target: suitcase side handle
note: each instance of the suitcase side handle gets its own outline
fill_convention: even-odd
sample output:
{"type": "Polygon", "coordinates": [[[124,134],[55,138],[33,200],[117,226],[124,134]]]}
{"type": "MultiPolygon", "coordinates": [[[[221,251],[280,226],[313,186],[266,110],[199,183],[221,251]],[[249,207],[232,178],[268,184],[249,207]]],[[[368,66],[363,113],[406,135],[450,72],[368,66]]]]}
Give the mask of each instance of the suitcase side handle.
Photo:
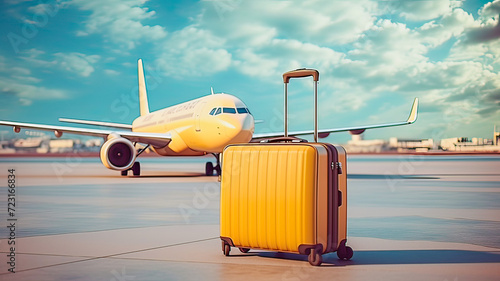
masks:
{"type": "Polygon", "coordinates": [[[314,141],[318,143],[318,115],[317,111],[318,105],[317,88],[317,84],[319,80],[319,73],[316,69],[311,69],[301,68],[303,69],[298,69],[287,72],[283,74],[284,88],[284,137],[288,137],[288,99],[287,88],[290,78],[300,78],[305,77],[312,76],[314,81],[314,141]]]}

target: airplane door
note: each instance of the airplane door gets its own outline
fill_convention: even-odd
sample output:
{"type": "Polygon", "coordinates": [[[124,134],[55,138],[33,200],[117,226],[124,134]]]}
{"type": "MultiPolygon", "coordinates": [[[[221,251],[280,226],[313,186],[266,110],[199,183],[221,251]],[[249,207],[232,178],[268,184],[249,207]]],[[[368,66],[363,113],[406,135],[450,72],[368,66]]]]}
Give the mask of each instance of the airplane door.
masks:
{"type": "Polygon", "coordinates": [[[195,130],[198,132],[202,131],[201,130],[200,122],[202,111],[206,103],[207,102],[202,102],[198,107],[196,111],[195,120],[195,130]]]}

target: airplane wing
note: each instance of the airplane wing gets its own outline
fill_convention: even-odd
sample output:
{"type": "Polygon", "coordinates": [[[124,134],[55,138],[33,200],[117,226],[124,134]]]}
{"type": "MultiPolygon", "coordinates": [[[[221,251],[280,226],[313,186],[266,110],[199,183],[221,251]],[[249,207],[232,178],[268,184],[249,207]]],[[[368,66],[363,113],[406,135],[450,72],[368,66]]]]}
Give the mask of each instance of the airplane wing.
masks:
{"type": "Polygon", "coordinates": [[[8,126],[12,126],[15,132],[19,132],[23,128],[50,131],[54,131],[56,135],[60,136],[65,133],[84,135],[100,137],[106,138],[109,134],[115,134],[128,139],[133,142],[138,142],[148,144],[159,147],[162,147],[168,144],[171,140],[171,135],[167,133],[164,134],[154,133],[134,132],[121,130],[101,129],[95,129],[71,127],[53,125],[49,125],[4,121],[0,121],[0,125],[8,126]]]}
{"type": "MultiPolygon", "coordinates": [[[[402,122],[390,123],[374,125],[361,126],[340,128],[330,129],[326,129],[318,130],[318,134],[322,137],[327,137],[330,133],[350,131],[353,134],[359,134],[363,133],[367,129],[371,129],[389,127],[406,125],[411,124],[415,122],[417,118],[418,104],[418,98],[415,98],[411,109],[410,114],[407,120],[402,122]]],[[[281,133],[271,133],[253,134],[253,140],[258,139],[278,137],[285,135],[282,131],[281,133]]],[[[311,135],[315,132],[312,130],[308,130],[304,131],[289,132],[289,136],[311,135]]]]}
{"type": "Polygon", "coordinates": [[[72,123],[90,125],[107,127],[125,129],[130,130],[132,129],[132,125],[127,124],[115,123],[106,122],[94,121],[75,119],[63,118],[59,118],[60,123],[61,122],[72,123]]]}

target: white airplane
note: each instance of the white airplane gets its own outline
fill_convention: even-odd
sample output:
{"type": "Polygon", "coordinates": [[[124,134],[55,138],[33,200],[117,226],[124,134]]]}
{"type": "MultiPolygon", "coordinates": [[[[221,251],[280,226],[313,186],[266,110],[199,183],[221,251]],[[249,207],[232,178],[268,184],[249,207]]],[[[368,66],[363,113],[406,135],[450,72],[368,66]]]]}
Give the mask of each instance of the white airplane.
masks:
{"type": "MultiPolygon", "coordinates": [[[[272,133],[254,134],[254,119],[247,106],[237,97],[225,93],[214,94],[213,89],[210,95],[153,112],[149,110],[142,60],[138,59],[138,70],[140,116],[134,120],[131,125],[105,122],[69,119],[61,118],[60,121],[66,122],[106,127],[110,129],[95,129],[50,125],[4,121],[0,121],[0,125],[12,126],[15,133],[19,133],[22,128],[52,131],[58,139],[65,133],[103,137],[105,141],[100,150],[100,157],[102,162],[107,168],[120,171],[123,176],[127,175],[130,169],[135,177],[140,175],[140,165],[135,159],[150,146],[158,154],[164,156],[199,156],[211,153],[217,158],[217,166],[213,166],[212,162],[206,162],[206,175],[213,175],[215,170],[219,175],[221,169],[219,159],[219,155],[227,144],[244,143],[261,139],[284,136],[283,132],[279,133],[272,133]],[[146,148],[138,149],[134,146],[138,143],[146,144],[146,148]]],[[[352,134],[360,134],[367,129],[406,125],[414,123],[417,118],[418,98],[415,98],[409,117],[406,121],[386,124],[319,130],[319,137],[325,137],[334,132],[343,132],[348,131],[352,134]]],[[[310,131],[289,132],[288,136],[310,135],[314,133],[310,131]]]]}

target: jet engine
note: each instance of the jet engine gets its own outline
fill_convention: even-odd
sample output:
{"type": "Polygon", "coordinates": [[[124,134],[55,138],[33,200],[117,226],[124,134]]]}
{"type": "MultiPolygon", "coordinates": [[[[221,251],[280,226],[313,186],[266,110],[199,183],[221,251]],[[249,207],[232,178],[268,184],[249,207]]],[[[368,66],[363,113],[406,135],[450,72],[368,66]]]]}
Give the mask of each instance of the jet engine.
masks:
{"type": "Polygon", "coordinates": [[[117,136],[109,139],[102,145],[100,152],[100,157],[102,162],[107,168],[121,171],[130,169],[133,165],[135,161],[136,157],[136,150],[134,146],[131,141],[125,138],[117,136]]]}

